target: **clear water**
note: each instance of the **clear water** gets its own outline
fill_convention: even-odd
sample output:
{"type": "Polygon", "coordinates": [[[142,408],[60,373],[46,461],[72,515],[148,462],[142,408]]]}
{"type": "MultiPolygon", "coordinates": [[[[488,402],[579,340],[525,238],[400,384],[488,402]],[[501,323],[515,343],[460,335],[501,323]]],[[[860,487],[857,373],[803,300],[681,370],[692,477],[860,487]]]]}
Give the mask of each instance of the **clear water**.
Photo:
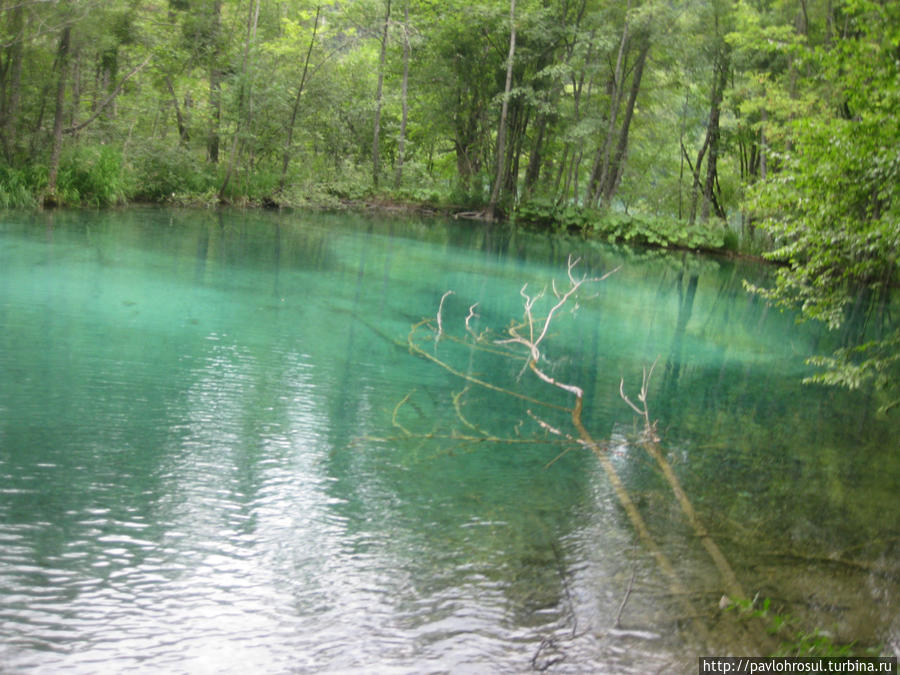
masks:
{"type": "Polygon", "coordinates": [[[644,368],[658,358],[648,397],[666,455],[748,593],[761,595],[807,630],[820,629],[833,638],[900,652],[900,458],[896,421],[880,418],[867,397],[802,386],[803,358],[839,339],[772,310],[742,291],[741,280],[765,277],[760,267],[680,254],[629,253],[578,240],[552,239],[473,224],[319,215],[133,209],[99,213],[5,214],[0,221],[0,670],[31,673],[462,672],[672,672],[695,669],[698,654],[763,652],[718,605],[722,587],[657,468],[635,441],[636,417],[618,396],[620,377],[634,397],[644,368]],[[580,294],[577,311],[561,314],[546,342],[547,372],[586,389],[585,423],[596,438],[610,441],[610,458],[665,554],[673,561],[708,636],[701,639],[628,521],[604,471],[590,452],[562,445],[527,414],[574,434],[565,413],[474,386],[407,349],[411,325],[435,314],[444,293],[443,340],[435,343],[426,326],[418,334],[429,353],[462,372],[564,407],[572,403],[508,359],[462,345],[468,307],[479,301],[472,329],[500,331],[522,312],[521,285],[536,290],[564,277],[569,253],[583,257],[580,269],[595,277],[622,264],[620,272],[580,294]]]}

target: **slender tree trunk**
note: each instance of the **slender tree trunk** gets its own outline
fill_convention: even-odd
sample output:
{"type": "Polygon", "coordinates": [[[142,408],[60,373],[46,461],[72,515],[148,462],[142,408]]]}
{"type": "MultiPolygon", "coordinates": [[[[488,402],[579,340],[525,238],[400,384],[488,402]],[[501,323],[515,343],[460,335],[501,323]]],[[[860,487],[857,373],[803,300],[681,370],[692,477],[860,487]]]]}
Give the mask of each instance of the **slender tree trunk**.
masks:
{"type": "Polygon", "coordinates": [[[521,99],[512,101],[508,112],[506,142],[506,157],[504,163],[503,181],[501,185],[501,193],[515,201],[517,197],[519,166],[525,138],[529,121],[529,112],[521,99]]]}
{"type": "Polygon", "coordinates": [[[67,24],[62,30],[59,41],[57,59],[58,76],[56,96],[56,106],[54,115],[53,142],[48,177],[48,183],[44,203],[50,206],[57,204],[57,179],[62,147],[63,131],[63,119],[71,34],[71,27],[67,24]]]}
{"type": "Polygon", "coordinates": [[[6,60],[6,71],[3,81],[3,93],[0,99],[0,135],[2,135],[2,148],[7,161],[12,161],[13,147],[12,142],[15,138],[18,125],[17,117],[21,92],[21,77],[22,71],[24,26],[23,9],[22,4],[18,4],[11,11],[9,29],[13,41],[7,49],[6,60]]]}
{"type": "Polygon", "coordinates": [[[543,160],[543,147],[548,121],[546,115],[542,114],[538,118],[537,125],[537,129],[529,160],[528,166],[526,170],[524,187],[523,192],[523,199],[527,199],[539,179],[543,160]]]}
{"type": "Polygon", "coordinates": [[[767,109],[763,108],[761,112],[761,120],[762,124],[760,129],[759,140],[759,175],[761,180],[766,180],[767,176],[767,142],[765,130],[768,119],[767,109]]]}
{"type": "Polygon", "coordinates": [[[410,55],[409,24],[409,0],[404,1],[404,23],[403,27],[404,33],[403,70],[401,90],[401,122],[398,145],[398,155],[395,182],[395,188],[399,188],[401,184],[405,156],[406,133],[408,118],[408,82],[410,55]]]}
{"type": "Polygon", "coordinates": [[[67,113],[67,122],[70,127],[73,126],[78,116],[81,100],[81,55],[80,50],[77,46],[70,52],[70,63],[69,84],[70,100],[67,113]]]}
{"type": "Polygon", "coordinates": [[[566,167],[568,158],[568,154],[570,151],[570,144],[566,143],[564,148],[563,155],[559,163],[553,188],[553,195],[555,195],[555,202],[560,204],[560,188],[562,180],[562,176],[566,167]]]}
{"type": "Polygon", "coordinates": [[[373,169],[373,185],[377,188],[379,183],[380,165],[380,122],[383,99],[383,84],[391,7],[391,0],[387,0],[384,21],[377,81],[376,100],[376,108],[373,129],[373,145],[372,149],[373,169]]]}
{"type": "Polygon", "coordinates": [[[207,158],[210,163],[217,164],[219,160],[219,149],[220,139],[219,132],[221,120],[221,90],[222,72],[220,62],[220,51],[219,46],[221,26],[221,12],[222,4],[221,0],[216,0],[213,4],[213,23],[212,38],[213,48],[210,61],[209,76],[209,103],[211,110],[211,118],[207,141],[207,158]]]}
{"type": "Polygon", "coordinates": [[[709,145],[709,133],[707,133],[703,144],[698,152],[695,165],[690,166],[693,177],[692,189],[691,206],[689,221],[692,224],[696,222],[698,204],[700,197],[700,174],[701,166],[709,145]]]}
{"type": "Polygon", "coordinates": [[[623,171],[627,149],[630,124],[632,120],[637,96],[639,92],[644,66],[650,47],[650,39],[648,35],[640,49],[633,76],[629,96],[621,128],[619,132],[615,154],[601,186],[601,197],[604,203],[608,204],[617,191],[623,171]]]}
{"type": "Polygon", "coordinates": [[[181,144],[186,145],[189,140],[189,134],[184,122],[181,110],[171,77],[167,75],[166,78],[166,84],[172,99],[181,144]]]}
{"type": "Polygon", "coordinates": [[[585,199],[585,205],[590,206],[595,204],[600,196],[600,187],[605,181],[609,170],[612,142],[623,90],[624,54],[629,38],[628,12],[630,8],[631,0],[629,0],[626,10],[623,29],[614,73],[613,88],[610,98],[609,118],[607,132],[602,146],[598,148],[587,189],[585,199]]]}
{"type": "Polygon", "coordinates": [[[689,98],[689,91],[685,93],[685,100],[683,105],[682,112],[679,138],[681,151],[679,177],[678,212],[678,217],[680,221],[683,217],[683,193],[684,165],[686,157],[686,153],[684,143],[686,120],[689,98]]]}
{"type": "Polygon", "coordinates": [[[307,78],[309,65],[312,51],[316,40],[321,8],[321,6],[317,4],[313,31],[306,55],[301,78],[294,101],[282,160],[282,169],[279,184],[279,192],[283,192],[285,187],[287,173],[291,157],[293,135],[301,98],[307,78]]]}
{"type": "Polygon", "coordinates": [[[512,73],[514,60],[516,36],[515,23],[515,0],[510,0],[510,44],[507,62],[506,77],[503,101],[502,102],[497,144],[497,172],[486,215],[489,221],[493,221],[496,216],[496,208],[499,197],[500,189],[503,178],[503,169],[505,152],[506,128],[512,80],[512,73]]]}
{"type": "MultiPolygon", "coordinates": [[[[248,58],[245,67],[246,76],[244,80],[246,83],[246,116],[245,129],[249,135],[253,127],[253,72],[255,64],[253,58],[248,58]]],[[[251,30],[250,43],[251,48],[255,44],[258,24],[258,20],[260,9],[260,0],[256,0],[255,6],[251,24],[251,30]]],[[[249,169],[252,174],[254,163],[254,154],[255,148],[253,144],[250,144],[249,155],[249,169]]],[[[246,142],[246,134],[239,137],[238,154],[238,158],[242,155],[246,142]]]]}
{"type": "Polygon", "coordinates": [[[726,47],[723,43],[717,62],[716,83],[715,81],[708,126],[709,148],[703,205],[701,211],[701,219],[705,221],[709,218],[711,205],[717,217],[725,219],[726,215],[716,196],[715,188],[718,182],[717,169],[717,163],[719,146],[721,105],[726,84],[729,65],[729,59],[726,47]]]}
{"type": "Polygon", "coordinates": [[[248,76],[248,65],[250,49],[255,37],[259,12],[260,0],[255,0],[252,6],[248,20],[247,34],[241,68],[241,82],[238,105],[236,127],[230,151],[229,160],[224,179],[217,196],[218,200],[222,202],[234,168],[242,129],[242,123],[244,119],[243,110],[246,106],[248,110],[247,114],[249,120],[249,85],[246,81],[248,76]]]}
{"type": "Polygon", "coordinates": [[[710,100],[710,110],[707,123],[707,132],[702,146],[698,153],[695,165],[691,167],[694,178],[692,192],[690,223],[695,223],[697,215],[698,203],[702,194],[703,202],[700,206],[700,215],[702,220],[708,220],[711,204],[719,216],[724,217],[723,212],[715,197],[715,185],[717,181],[717,163],[719,139],[719,124],[721,105],[729,67],[728,46],[720,38],[720,43],[717,47],[713,65],[713,83],[710,100]],[[711,152],[707,164],[706,177],[701,189],[701,175],[702,163],[707,151],[711,152]]]}

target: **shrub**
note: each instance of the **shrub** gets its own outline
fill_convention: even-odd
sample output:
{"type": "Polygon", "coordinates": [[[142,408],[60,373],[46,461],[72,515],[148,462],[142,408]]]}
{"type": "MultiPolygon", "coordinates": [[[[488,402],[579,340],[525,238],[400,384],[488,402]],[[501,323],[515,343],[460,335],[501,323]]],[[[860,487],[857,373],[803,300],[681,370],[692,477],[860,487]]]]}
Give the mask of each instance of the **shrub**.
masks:
{"type": "Polygon", "coordinates": [[[0,166],[0,208],[26,208],[35,206],[37,202],[35,195],[46,183],[46,172],[43,167],[20,170],[7,166],[0,166]]]}
{"type": "Polygon", "coordinates": [[[57,192],[61,203],[106,206],[126,202],[133,194],[133,178],[123,165],[120,149],[105,145],[82,145],[71,149],[64,154],[60,163],[57,185],[57,192]]]}
{"type": "Polygon", "coordinates": [[[615,211],[587,209],[576,205],[559,206],[548,200],[535,199],[521,204],[517,211],[516,222],[547,229],[556,230],[577,231],[605,238],[611,243],[620,243],[637,246],[719,250],[726,246],[726,227],[718,221],[690,224],[683,220],[655,216],[635,215],[615,211]]]}
{"type": "Polygon", "coordinates": [[[184,149],[170,143],[154,143],[135,154],[133,161],[137,184],[134,197],[143,201],[189,203],[203,198],[218,187],[216,171],[205,162],[184,149]]]}

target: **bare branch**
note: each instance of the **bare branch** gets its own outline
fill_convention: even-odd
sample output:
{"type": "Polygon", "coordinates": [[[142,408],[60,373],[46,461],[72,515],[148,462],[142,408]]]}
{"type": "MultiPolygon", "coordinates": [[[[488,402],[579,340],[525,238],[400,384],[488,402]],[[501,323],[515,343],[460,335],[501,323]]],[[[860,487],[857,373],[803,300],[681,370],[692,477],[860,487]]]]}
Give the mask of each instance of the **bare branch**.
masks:
{"type": "MultiPolygon", "coordinates": [[[[538,405],[567,412],[577,433],[570,436],[559,427],[537,417],[528,409],[528,414],[542,429],[556,438],[542,438],[544,443],[560,443],[563,449],[547,466],[551,465],[573,449],[581,447],[591,451],[607,475],[617,498],[646,548],[669,581],[671,591],[678,597],[687,597],[687,593],[672,562],[655,541],[647,525],[609,456],[607,443],[596,441],[582,422],[584,391],[578,386],[561,382],[541,370],[541,344],[548,336],[551,323],[566,304],[585,283],[594,280],[574,274],[579,259],[570,257],[567,266],[568,288],[552,285],[555,301],[545,317],[537,319],[534,308],[546,289],[535,295],[529,295],[527,285],[523,285],[520,292],[524,308],[524,321],[511,323],[506,330],[507,337],[492,344],[521,345],[527,350],[527,367],[541,380],[573,395],[575,400],[570,408],[538,400],[478,378],[467,372],[460,371],[438,357],[423,350],[416,341],[416,333],[424,325],[431,325],[427,319],[412,326],[408,338],[409,350],[472,384],[538,405]]],[[[624,378],[620,382],[620,396],[645,422],[648,432],[644,435],[643,444],[662,469],[695,532],[713,559],[722,574],[727,592],[733,597],[744,597],[732,570],[700,522],[666,459],[659,451],[647,404],[650,381],[655,364],[644,369],[638,406],[624,392],[624,378]]],[[[455,441],[476,444],[488,442],[535,442],[536,438],[518,440],[494,437],[468,421],[462,413],[460,399],[468,388],[453,396],[458,417],[464,425],[478,435],[461,434],[454,430],[450,438],[455,441]]],[[[443,335],[442,310],[449,290],[442,298],[437,314],[437,340],[443,335]]],[[[695,630],[704,640],[708,639],[708,631],[703,623],[695,619],[695,630]]],[[[474,336],[470,320],[475,317],[475,305],[471,305],[466,320],[466,330],[474,336]]],[[[476,339],[475,343],[465,342],[470,349],[483,348],[483,341],[476,339]]],[[[695,614],[685,600],[684,607],[690,616],[695,614]]],[[[430,434],[427,439],[447,438],[438,434],[430,434]]],[[[514,351],[507,354],[500,352],[501,356],[515,357],[514,351]]],[[[630,586],[622,606],[627,602],[630,586]]],[[[607,278],[614,270],[600,278],[607,278]]]]}
{"type": "Polygon", "coordinates": [[[487,389],[529,402],[535,405],[539,405],[549,408],[568,412],[569,408],[545,401],[540,400],[497,385],[456,369],[448,363],[425,351],[415,340],[416,333],[424,325],[428,324],[430,320],[423,320],[412,326],[407,338],[407,343],[411,352],[434,363],[450,373],[467,381],[487,389]]]}
{"type": "Polygon", "coordinates": [[[623,400],[639,415],[644,416],[644,411],[636,406],[629,398],[624,391],[624,376],[620,380],[620,395],[623,400]]]}
{"type": "Polygon", "coordinates": [[[400,423],[397,418],[400,409],[409,399],[415,390],[412,390],[401,399],[394,408],[392,415],[392,425],[399,429],[408,437],[414,435],[400,423]]]}
{"type": "Polygon", "coordinates": [[[564,433],[559,429],[551,425],[542,419],[538,417],[529,409],[525,411],[540,427],[552,434],[572,440],[572,437],[564,433]]]}
{"type": "Polygon", "coordinates": [[[448,289],[443,295],[440,301],[439,306],[436,317],[437,321],[437,332],[435,336],[435,345],[441,338],[443,333],[442,324],[442,314],[443,306],[445,301],[448,296],[454,294],[454,291],[448,289]]]}
{"type": "Polygon", "coordinates": [[[578,386],[560,382],[545,373],[538,368],[533,358],[529,363],[531,370],[543,381],[573,394],[580,399],[583,397],[583,390],[578,386]]]}
{"type": "Polygon", "coordinates": [[[453,404],[458,418],[464,426],[479,434],[486,440],[500,440],[499,438],[470,422],[465,416],[462,411],[462,407],[461,398],[469,391],[470,387],[468,384],[464,389],[452,396],[453,404]]]}
{"type": "Polygon", "coordinates": [[[477,341],[479,337],[474,331],[471,327],[470,323],[473,318],[478,318],[481,316],[474,311],[478,305],[478,301],[469,307],[469,311],[467,317],[466,315],[465,324],[466,329],[477,341]]]}
{"type": "Polygon", "coordinates": [[[100,104],[95,112],[88,119],[83,122],[63,130],[64,133],[70,134],[75,133],[86,127],[101,115],[104,110],[118,95],[128,80],[149,64],[153,56],[152,52],[146,57],[144,61],[131,70],[128,74],[124,76],[112,93],[100,104]]]}
{"type": "Polygon", "coordinates": [[[521,344],[529,350],[529,359],[526,365],[543,381],[574,395],[580,399],[583,395],[583,390],[579,387],[561,382],[542,371],[539,366],[541,359],[540,344],[546,337],[555,315],[570,299],[588,279],[586,274],[576,280],[573,271],[580,261],[580,258],[574,258],[570,255],[567,262],[567,276],[569,280],[569,287],[563,291],[558,290],[554,279],[551,285],[554,296],[557,301],[542,320],[535,319],[534,308],[537,301],[543,296],[545,289],[533,297],[527,294],[527,284],[520,289],[520,294],[524,300],[525,324],[528,328],[528,338],[523,337],[519,332],[520,325],[510,326],[507,331],[511,338],[495,341],[499,344],[521,344]],[[536,338],[536,322],[542,323],[536,338]]]}

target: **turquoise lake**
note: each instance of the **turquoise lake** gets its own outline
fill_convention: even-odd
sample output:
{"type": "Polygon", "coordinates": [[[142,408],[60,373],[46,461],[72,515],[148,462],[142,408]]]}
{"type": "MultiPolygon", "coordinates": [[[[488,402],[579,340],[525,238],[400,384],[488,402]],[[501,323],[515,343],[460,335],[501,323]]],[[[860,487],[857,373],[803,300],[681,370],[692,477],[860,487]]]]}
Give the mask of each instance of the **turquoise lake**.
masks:
{"type": "Polygon", "coordinates": [[[647,398],[663,452],[746,592],[804,632],[897,655],[900,644],[900,420],[879,414],[871,396],[802,384],[807,356],[832,350],[841,337],[773,309],[743,289],[743,280],[764,284],[771,271],[762,265],[676,252],[643,252],[475,223],[349,215],[133,208],[122,210],[0,215],[0,672],[309,673],[696,672],[697,656],[763,651],[736,610],[721,610],[722,584],[658,467],[638,442],[641,422],[620,396],[620,383],[635,401],[644,370],[655,364],[647,398]],[[583,419],[687,590],[675,594],[627,516],[600,461],[571,437],[570,396],[544,383],[501,349],[473,349],[474,335],[490,346],[523,314],[523,295],[545,290],[544,313],[554,286],[564,286],[569,256],[580,259],[574,273],[607,279],[585,284],[553,321],[543,347],[545,372],[585,390],[583,419]],[[432,360],[410,350],[408,337],[412,337],[432,360]]]}

